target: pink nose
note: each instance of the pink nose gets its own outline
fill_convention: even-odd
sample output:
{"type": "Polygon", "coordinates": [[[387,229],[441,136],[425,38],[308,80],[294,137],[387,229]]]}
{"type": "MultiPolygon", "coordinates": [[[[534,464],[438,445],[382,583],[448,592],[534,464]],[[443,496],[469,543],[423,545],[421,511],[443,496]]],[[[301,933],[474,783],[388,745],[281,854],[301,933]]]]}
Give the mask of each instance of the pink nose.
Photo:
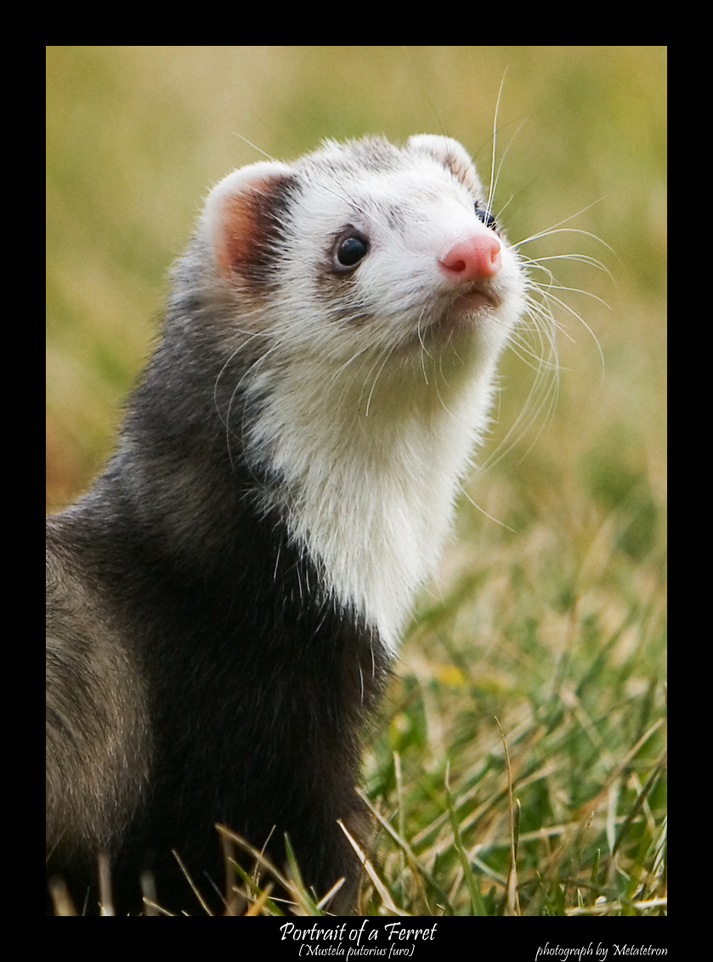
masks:
{"type": "Polygon", "coordinates": [[[454,245],[439,261],[440,266],[446,275],[456,281],[469,281],[492,277],[500,271],[501,265],[501,246],[499,240],[493,234],[477,234],[454,245]]]}

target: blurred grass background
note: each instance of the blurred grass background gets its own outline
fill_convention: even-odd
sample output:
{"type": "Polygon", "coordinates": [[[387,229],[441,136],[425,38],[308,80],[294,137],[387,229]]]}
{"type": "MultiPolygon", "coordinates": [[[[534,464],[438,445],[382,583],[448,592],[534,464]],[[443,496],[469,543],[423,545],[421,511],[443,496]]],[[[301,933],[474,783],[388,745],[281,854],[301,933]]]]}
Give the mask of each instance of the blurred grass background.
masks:
{"type": "MultiPolygon", "coordinates": [[[[322,140],[380,132],[397,141],[417,132],[443,132],[462,140],[488,181],[495,101],[504,76],[498,122],[498,159],[503,159],[495,205],[513,242],[578,215],[565,225],[599,236],[613,251],[584,234],[560,233],[524,248],[529,257],[578,252],[603,260],[611,276],[585,264],[564,262],[554,268],[559,283],[594,295],[570,292],[563,297],[593,331],[602,350],[578,319],[561,312],[559,399],[548,424],[544,412],[493,465],[473,479],[461,506],[457,533],[435,587],[423,597],[380,725],[376,725],[365,760],[367,790],[376,808],[408,837],[396,842],[384,828],[378,859],[398,902],[409,911],[473,911],[472,880],[484,891],[486,915],[503,910],[509,843],[504,754],[495,715],[505,730],[522,810],[518,864],[523,912],[620,914],[657,912],[664,885],[662,732],[665,624],[665,453],[666,49],[658,47],[153,47],[47,47],[47,506],[54,511],[85,489],[111,449],[122,403],[158,329],[168,267],[185,245],[206,189],[230,170],[268,154],[289,161],[322,140]],[[462,831],[461,847],[447,808],[449,799],[462,831]]],[[[503,365],[498,420],[482,460],[494,453],[525,404],[534,373],[511,352],[503,365]]]]}

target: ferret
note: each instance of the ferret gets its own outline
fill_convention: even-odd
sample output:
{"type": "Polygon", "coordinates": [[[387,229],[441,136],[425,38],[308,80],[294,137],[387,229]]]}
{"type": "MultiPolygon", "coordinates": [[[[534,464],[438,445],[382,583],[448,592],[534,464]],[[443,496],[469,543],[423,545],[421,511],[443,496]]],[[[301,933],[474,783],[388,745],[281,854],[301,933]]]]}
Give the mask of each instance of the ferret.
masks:
{"type": "Polygon", "coordinates": [[[343,879],[333,911],[349,912],[362,866],[338,822],[363,841],[369,822],[356,791],[360,729],[379,701],[416,593],[434,572],[451,520],[455,496],[488,423],[496,363],[526,307],[526,270],[498,227],[470,156],[458,142],[445,136],[418,135],[400,147],[378,137],[324,145],[294,163],[258,162],[232,172],[210,192],[187,250],[174,266],[161,337],[130,399],[115,452],[87,495],[47,521],[47,838],[49,875],[61,875],[86,913],[97,911],[96,855],[109,853],[116,914],[141,912],[140,873],[153,872],[159,903],[172,913],[202,911],[174,852],[214,912],[221,913],[225,870],[216,823],[225,824],[282,866],[287,833],[306,885],[319,897],[343,879]]]}

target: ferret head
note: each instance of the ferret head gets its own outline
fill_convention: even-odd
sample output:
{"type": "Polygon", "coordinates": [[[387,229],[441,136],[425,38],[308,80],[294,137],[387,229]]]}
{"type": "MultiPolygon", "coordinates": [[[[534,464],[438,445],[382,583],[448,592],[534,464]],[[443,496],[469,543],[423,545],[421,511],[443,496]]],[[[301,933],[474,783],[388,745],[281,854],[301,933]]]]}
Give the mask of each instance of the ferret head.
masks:
{"type": "Polygon", "coordinates": [[[458,142],[443,136],[419,135],[400,148],[378,137],[345,143],[326,142],[322,148],[292,164],[260,162],[233,172],[211,191],[200,226],[221,288],[233,303],[241,331],[270,336],[292,361],[302,352],[320,352],[339,363],[366,353],[414,361],[417,367],[441,345],[462,353],[468,343],[486,362],[498,355],[523,307],[523,280],[518,262],[487,207],[487,197],[468,154],[458,142]]]}
{"type": "MultiPolygon", "coordinates": [[[[234,437],[251,465],[265,465],[273,482],[261,495],[265,507],[285,511],[292,537],[317,563],[327,587],[378,627],[383,643],[392,650],[416,589],[433,570],[449,523],[458,484],[487,425],[496,361],[525,305],[523,270],[487,207],[487,196],[463,147],[449,137],[414,136],[401,149],[377,137],[341,144],[332,142],[290,165],[263,161],[232,173],[210,193],[199,228],[200,290],[208,309],[201,313],[219,340],[222,366],[212,395],[230,443],[234,437]]],[[[182,275],[195,284],[191,260],[182,275]]]]}

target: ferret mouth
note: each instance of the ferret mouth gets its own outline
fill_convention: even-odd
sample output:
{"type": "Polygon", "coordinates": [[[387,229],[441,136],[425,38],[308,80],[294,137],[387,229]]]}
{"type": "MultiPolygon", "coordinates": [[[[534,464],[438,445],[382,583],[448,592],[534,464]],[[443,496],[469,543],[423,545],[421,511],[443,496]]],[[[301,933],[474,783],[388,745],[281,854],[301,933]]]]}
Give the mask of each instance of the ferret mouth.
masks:
{"type": "Polygon", "coordinates": [[[458,339],[472,337],[474,333],[485,320],[492,317],[502,304],[502,298],[493,291],[475,284],[451,297],[443,301],[428,314],[422,314],[418,330],[418,343],[423,347],[430,343],[435,347],[451,341],[454,336],[458,339]]]}
{"type": "Polygon", "coordinates": [[[447,313],[457,316],[464,314],[480,313],[484,311],[491,311],[495,310],[500,306],[501,302],[500,298],[492,291],[476,286],[469,291],[459,296],[454,302],[447,313]]]}
{"type": "Polygon", "coordinates": [[[502,301],[494,292],[479,286],[475,286],[459,295],[447,305],[438,319],[432,326],[432,334],[437,338],[444,335],[449,336],[461,330],[466,334],[477,328],[479,321],[493,314],[501,305],[502,301]]]}

